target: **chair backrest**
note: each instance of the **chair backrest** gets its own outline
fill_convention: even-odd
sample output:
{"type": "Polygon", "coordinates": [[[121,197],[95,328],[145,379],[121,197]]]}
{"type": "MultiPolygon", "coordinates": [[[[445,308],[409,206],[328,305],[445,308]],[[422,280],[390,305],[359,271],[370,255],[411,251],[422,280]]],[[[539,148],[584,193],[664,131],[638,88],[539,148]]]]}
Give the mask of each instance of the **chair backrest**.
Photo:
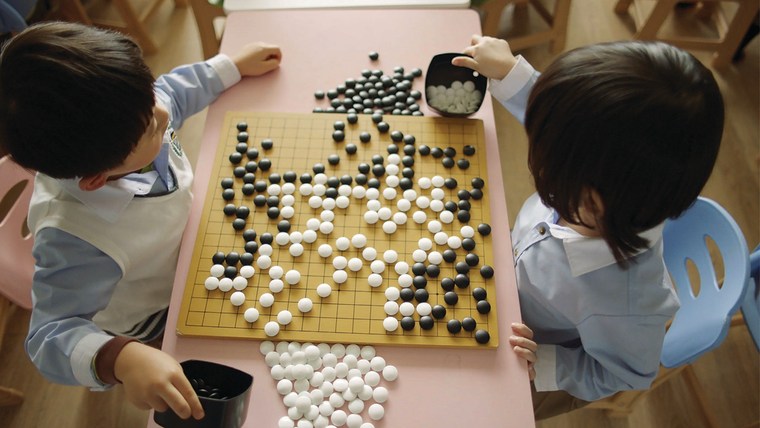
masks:
{"type": "Polygon", "coordinates": [[[728,212],[712,200],[700,197],[682,216],[666,222],[663,234],[664,244],[664,259],[679,296],[681,306],[665,336],[661,362],[666,367],[673,367],[689,363],[718,346],[725,338],[733,315],[739,307],[744,293],[749,273],[749,260],[746,242],[740,229],[728,212]],[[708,236],[715,243],[723,260],[724,276],[722,284],[717,276],[707,243],[708,236]],[[692,261],[697,269],[699,277],[699,292],[695,297],[688,271],[688,261],[692,261]]]}
{"type": "Polygon", "coordinates": [[[34,260],[32,256],[33,238],[26,226],[27,213],[33,189],[34,179],[33,174],[22,168],[6,156],[0,159],[0,273],[0,293],[19,306],[27,309],[31,309],[31,288],[34,269],[34,260]]]}

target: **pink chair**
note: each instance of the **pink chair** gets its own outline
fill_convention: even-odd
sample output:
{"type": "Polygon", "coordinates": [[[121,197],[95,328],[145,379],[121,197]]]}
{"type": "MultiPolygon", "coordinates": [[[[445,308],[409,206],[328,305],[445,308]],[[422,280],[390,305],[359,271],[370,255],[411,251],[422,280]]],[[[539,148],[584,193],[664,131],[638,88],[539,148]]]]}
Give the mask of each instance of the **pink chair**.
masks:
{"type": "MultiPolygon", "coordinates": [[[[32,235],[26,225],[27,213],[33,189],[34,175],[20,167],[7,156],[0,158],[0,272],[4,272],[0,277],[0,348],[9,320],[18,306],[28,310],[32,308],[31,295],[31,287],[34,268],[34,260],[32,256],[32,235]]],[[[23,395],[20,391],[0,386],[0,405],[18,405],[23,399],[23,395]]]]}

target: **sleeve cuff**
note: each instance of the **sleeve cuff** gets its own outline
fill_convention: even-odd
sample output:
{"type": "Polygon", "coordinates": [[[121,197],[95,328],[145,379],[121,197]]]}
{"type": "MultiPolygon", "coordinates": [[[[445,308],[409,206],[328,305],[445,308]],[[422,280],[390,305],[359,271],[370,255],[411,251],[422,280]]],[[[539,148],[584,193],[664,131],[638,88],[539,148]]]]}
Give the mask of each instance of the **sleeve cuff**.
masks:
{"type": "Polygon", "coordinates": [[[83,337],[75,346],[71,355],[70,362],[73,374],[78,383],[94,389],[102,389],[106,386],[99,381],[93,369],[93,361],[95,356],[102,346],[114,338],[104,333],[92,333],[83,337]]]}
{"type": "Polygon", "coordinates": [[[537,392],[546,391],[555,391],[559,389],[557,384],[556,375],[556,345],[539,345],[536,353],[537,357],[537,362],[533,365],[536,372],[536,376],[534,380],[535,387],[537,392]]]}
{"type": "Polygon", "coordinates": [[[136,342],[136,339],[122,336],[114,337],[102,346],[96,354],[94,361],[95,374],[100,381],[105,384],[115,384],[121,382],[115,375],[115,361],[122,349],[131,342],[136,342]]]}
{"type": "Polygon", "coordinates": [[[517,94],[524,87],[529,83],[536,70],[521,55],[517,55],[517,62],[507,75],[501,80],[490,79],[490,91],[495,98],[499,100],[508,100],[517,94]]]}
{"type": "Polygon", "coordinates": [[[237,83],[241,80],[241,76],[237,68],[231,58],[225,54],[218,54],[205,62],[214,69],[219,76],[225,89],[229,88],[237,83]]]}

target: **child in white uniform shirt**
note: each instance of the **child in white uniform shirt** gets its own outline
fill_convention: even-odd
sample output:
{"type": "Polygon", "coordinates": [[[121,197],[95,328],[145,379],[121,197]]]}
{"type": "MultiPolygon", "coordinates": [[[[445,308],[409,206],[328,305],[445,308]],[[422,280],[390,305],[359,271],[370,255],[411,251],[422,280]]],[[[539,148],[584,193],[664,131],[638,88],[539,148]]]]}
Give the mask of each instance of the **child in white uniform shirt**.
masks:
{"type": "Polygon", "coordinates": [[[679,307],[662,259],[662,227],[665,220],[679,215],[694,202],[712,171],[721,140],[724,114],[722,98],[712,73],[687,52],[660,42],[619,42],[587,46],[560,55],[541,75],[520,56],[514,57],[506,40],[474,36],[464,56],[453,59],[453,64],[471,68],[490,78],[490,93],[526,126],[529,144],[529,166],[538,192],[527,200],[516,219],[512,234],[521,309],[525,324],[533,330],[520,339],[521,353],[535,369],[534,412],[538,420],[562,413],[622,390],[647,389],[657,374],[666,324],[679,307]]]}
{"type": "Polygon", "coordinates": [[[70,23],[47,23],[28,28],[6,43],[0,56],[0,154],[8,154],[20,165],[37,171],[28,224],[35,235],[34,253],[36,264],[32,291],[34,307],[26,344],[27,352],[42,374],[53,381],[66,384],[78,384],[101,390],[122,382],[128,399],[138,407],[164,411],[170,407],[182,418],[203,418],[203,408],[179,365],[171,356],[141,342],[154,340],[162,334],[182,233],[188,217],[191,197],[192,170],[174,132],[186,118],[206,107],[220,94],[245,76],[259,76],[278,67],[282,56],[278,47],[259,43],[248,45],[232,58],[221,54],[205,62],[180,67],[154,81],[137,45],[122,34],[70,23]]]}

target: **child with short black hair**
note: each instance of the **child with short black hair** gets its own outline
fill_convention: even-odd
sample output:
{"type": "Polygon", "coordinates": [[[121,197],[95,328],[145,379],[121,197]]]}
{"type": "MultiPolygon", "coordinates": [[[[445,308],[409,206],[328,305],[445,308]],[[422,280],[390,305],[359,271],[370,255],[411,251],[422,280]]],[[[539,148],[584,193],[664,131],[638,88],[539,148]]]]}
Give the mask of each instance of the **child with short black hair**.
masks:
{"type": "Polygon", "coordinates": [[[35,236],[33,252],[36,262],[32,291],[34,306],[25,348],[40,372],[55,383],[85,385],[97,391],[122,382],[128,399],[138,407],[163,411],[170,407],[181,417],[203,418],[203,408],[179,365],[171,356],[143,343],[155,342],[162,336],[182,235],[189,214],[193,171],[174,133],[188,117],[204,108],[244,76],[257,76],[278,68],[281,58],[280,48],[262,43],[249,44],[231,58],[221,54],[207,61],[179,67],[155,80],[143,60],[138,45],[122,34],[77,24],[56,22],[32,26],[10,39],[0,54],[0,153],[9,154],[19,165],[38,171],[27,224],[35,236]]]}
{"type": "MultiPolygon", "coordinates": [[[[472,44],[452,64],[474,69],[490,79],[490,93],[526,126],[529,144],[529,166],[538,192],[526,201],[517,217],[512,234],[520,302],[524,323],[533,330],[537,351],[529,360],[535,370],[535,390],[555,392],[534,394],[534,409],[538,419],[568,411],[622,390],[648,389],[657,374],[666,325],[680,307],[662,258],[662,228],[665,220],[679,215],[692,204],[709,178],[720,146],[724,114],[722,97],[711,72],[689,53],[661,42],[614,42],[583,47],[562,54],[540,75],[520,56],[514,57],[506,41],[473,35],[472,44]]],[[[524,348],[536,347],[529,335],[521,339],[524,348]]]]}

